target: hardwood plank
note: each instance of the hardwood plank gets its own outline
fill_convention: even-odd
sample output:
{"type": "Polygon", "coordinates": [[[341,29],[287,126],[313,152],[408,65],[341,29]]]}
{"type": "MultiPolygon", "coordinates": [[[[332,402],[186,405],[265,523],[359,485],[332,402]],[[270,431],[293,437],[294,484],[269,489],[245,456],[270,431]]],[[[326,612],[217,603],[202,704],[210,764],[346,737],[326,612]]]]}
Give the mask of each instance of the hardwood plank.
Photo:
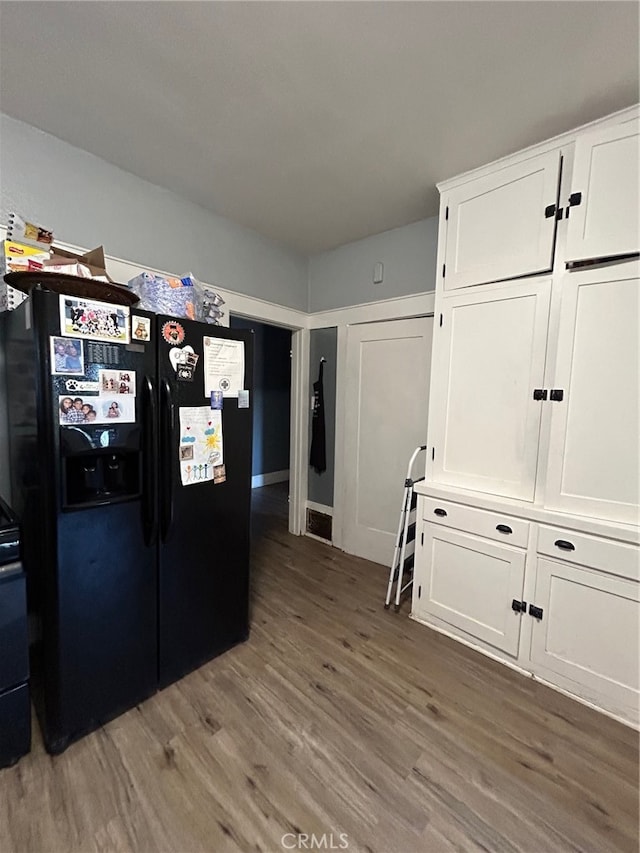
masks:
{"type": "Polygon", "coordinates": [[[290,537],[286,530],[286,485],[278,484],[255,491],[251,633],[249,641],[196,671],[54,758],[47,756],[36,728],[32,753],[13,768],[0,772],[0,853],[112,853],[281,852],[284,833],[333,834],[334,845],[346,832],[350,851],[414,853],[481,850],[536,853],[575,851],[638,851],[638,733],[435,632],[382,608],[387,574],[378,566],[346,555],[314,539],[290,537]]]}

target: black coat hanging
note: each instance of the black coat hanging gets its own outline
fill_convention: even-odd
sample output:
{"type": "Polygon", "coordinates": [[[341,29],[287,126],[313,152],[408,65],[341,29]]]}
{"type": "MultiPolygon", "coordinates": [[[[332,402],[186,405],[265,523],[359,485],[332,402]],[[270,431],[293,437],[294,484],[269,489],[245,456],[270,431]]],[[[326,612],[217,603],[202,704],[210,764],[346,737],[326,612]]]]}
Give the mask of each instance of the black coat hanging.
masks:
{"type": "Polygon", "coordinates": [[[318,474],[326,470],[326,441],[325,422],[323,376],[324,359],[320,360],[318,380],[313,383],[313,393],[312,436],[310,454],[310,464],[318,474]]]}

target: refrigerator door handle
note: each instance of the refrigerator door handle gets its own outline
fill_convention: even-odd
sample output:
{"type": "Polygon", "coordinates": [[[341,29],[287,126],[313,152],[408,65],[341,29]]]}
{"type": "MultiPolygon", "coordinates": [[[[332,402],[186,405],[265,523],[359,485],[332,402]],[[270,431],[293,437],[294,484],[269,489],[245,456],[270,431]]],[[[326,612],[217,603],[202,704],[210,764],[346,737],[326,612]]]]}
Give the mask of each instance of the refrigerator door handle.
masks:
{"type": "Polygon", "coordinates": [[[157,461],[156,457],[157,439],[157,407],[155,390],[152,379],[145,375],[144,382],[145,403],[143,411],[143,440],[144,444],[143,465],[143,528],[145,545],[149,546],[155,539],[157,528],[157,461]]]}
{"type": "Polygon", "coordinates": [[[160,441],[160,454],[161,488],[160,501],[161,508],[160,533],[162,541],[166,542],[171,528],[173,517],[173,491],[172,472],[173,462],[171,450],[174,421],[174,413],[171,389],[168,381],[163,379],[160,386],[160,398],[161,402],[160,421],[161,436],[160,441]]]}

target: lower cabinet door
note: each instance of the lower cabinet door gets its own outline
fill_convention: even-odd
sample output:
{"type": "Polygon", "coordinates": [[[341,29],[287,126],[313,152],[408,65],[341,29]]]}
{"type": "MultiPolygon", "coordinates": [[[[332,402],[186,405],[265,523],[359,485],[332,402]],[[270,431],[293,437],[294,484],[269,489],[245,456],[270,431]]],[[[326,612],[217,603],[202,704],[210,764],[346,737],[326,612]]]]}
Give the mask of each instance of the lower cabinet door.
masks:
{"type": "Polygon", "coordinates": [[[535,591],[535,605],[542,610],[541,618],[534,620],[531,650],[532,669],[535,674],[608,710],[631,721],[638,720],[639,678],[639,583],[595,570],[554,560],[538,558],[535,591]]]}
{"type": "Polygon", "coordinates": [[[526,553],[522,550],[493,542],[477,536],[425,522],[423,529],[424,540],[421,548],[418,598],[414,590],[414,610],[418,617],[432,616],[510,655],[517,656],[520,636],[521,615],[512,608],[512,600],[520,601],[522,597],[526,553]]]}

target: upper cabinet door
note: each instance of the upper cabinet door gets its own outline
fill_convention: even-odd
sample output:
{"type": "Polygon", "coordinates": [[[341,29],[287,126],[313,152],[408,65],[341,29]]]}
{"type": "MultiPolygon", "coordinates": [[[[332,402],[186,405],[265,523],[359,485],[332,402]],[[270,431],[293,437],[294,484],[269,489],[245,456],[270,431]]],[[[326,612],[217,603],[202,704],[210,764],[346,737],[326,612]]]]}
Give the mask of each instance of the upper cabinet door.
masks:
{"type": "Polygon", "coordinates": [[[633,120],[614,127],[596,131],[579,138],[576,143],[568,223],[566,256],[568,262],[632,254],[640,251],[639,193],[640,121],[633,120]]]}
{"type": "Polygon", "coordinates": [[[434,455],[430,463],[431,481],[465,489],[531,501],[534,497],[542,400],[534,398],[534,389],[543,389],[551,281],[547,279],[503,284],[462,291],[442,301],[442,324],[437,317],[434,340],[429,440],[434,455]]]}
{"type": "Polygon", "coordinates": [[[637,263],[594,271],[568,272],[562,281],[562,297],[554,390],[562,392],[562,400],[550,400],[551,425],[545,503],[549,508],[620,522],[637,522],[640,484],[640,354],[639,349],[640,283],[637,263]]]}
{"type": "Polygon", "coordinates": [[[448,215],[445,257],[444,289],[448,290],[552,270],[561,158],[558,150],[525,161],[465,184],[451,191],[447,196],[448,215]]]}

